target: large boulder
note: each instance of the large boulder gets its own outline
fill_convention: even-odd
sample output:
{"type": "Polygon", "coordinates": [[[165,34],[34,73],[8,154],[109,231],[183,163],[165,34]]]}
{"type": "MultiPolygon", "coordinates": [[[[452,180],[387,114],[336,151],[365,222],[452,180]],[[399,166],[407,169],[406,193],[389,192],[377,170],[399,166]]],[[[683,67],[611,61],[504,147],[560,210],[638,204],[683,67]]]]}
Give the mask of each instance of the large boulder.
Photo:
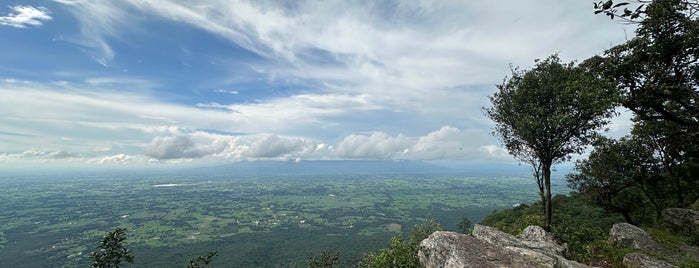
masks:
{"type": "Polygon", "coordinates": [[[486,268],[493,267],[518,267],[527,268],[542,267],[537,264],[527,259],[522,255],[471,236],[466,235],[453,232],[441,231],[436,231],[420,243],[421,248],[418,254],[422,267],[429,268],[433,268],[482,267],[486,268]]]}
{"type": "Polygon", "coordinates": [[[645,231],[638,227],[627,223],[616,223],[611,229],[609,235],[609,242],[616,245],[651,251],[665,251],[665,249],[651,238],[645,231]]]}
{"type": "Polygon", "coordinates": [[[565,253],[565,247],[557,244],[553,236],[538,226],[527,227],[522,234],[516,236],[505,233],[494,228],[481,225],[475,225],[471,236],[449,232],[436,232],[421,242],[420,259],[423,267],[552,267],[570,267],[581,268],[589,266],[565,259],[562,255],[565,253]]]}
{"type": "Polygon", "coordinates": [[[662,213],[662,218],[669,226],[678,231],[696,240],[699,240],[699,211],[689,209],[677,208],[671,208],[665,209],[662,213]]]}

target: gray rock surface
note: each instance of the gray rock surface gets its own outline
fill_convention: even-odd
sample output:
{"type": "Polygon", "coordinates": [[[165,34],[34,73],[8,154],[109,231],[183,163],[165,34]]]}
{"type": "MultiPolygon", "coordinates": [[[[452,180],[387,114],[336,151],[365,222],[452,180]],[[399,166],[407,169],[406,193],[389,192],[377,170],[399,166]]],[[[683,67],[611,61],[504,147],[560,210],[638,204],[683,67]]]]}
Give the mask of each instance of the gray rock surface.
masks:
{"type": "Polygon", "coordinates": [[[522,234],[516,236],[505,233],[494,228],[481,225],[475,225],[471,236],[449,232],[436,232],[421,242],[420,260],[423,267],[552,267],[568,267],[581,268],[589,266],[565,259],[562,255],[565,251],[565,247],[558,245],[553,236],[537,226],[527,227],[522,234]]]}
{"type": "Polygon", "coordinates": [[[662,217],[665,222],[673,228],[678,231],[684,234],[692,237],[698,240],[699,236],[699,211],[689,209],[677,208],[671,208],[665,209],[662,213],[662,217]]]}
{"type": "Polygon", "coordinates": [[[437,231],[432,234],[420,243],[421,248],[418,254],[422,267],[429,268],[436,268],[479,267],[487,268],[496,267],[520,267],[524,268],[535,267],[541,267],[523,256],[514,252],[468,235],[461,234],[453,232],[437,231]]]}
{"type": "Polygon", "coordinates": [[[508,234],[491,227],[475,224],[472,234],[475,237],[503,247],[511,247],[531,249],[549,255],[564,255],[566,251],[566,248],[556,243],[552,235],[548,233],[539,226],[530,226],[525,229],[522,234],[515,236],[508,234]]]}
{"type": "Polygon", "coordinates": [[[633,252],[625,255],[622,263],[624,267],[631,268],[674,268],[679,267],[669,263],[665,261],[659,260],[644,254],[637,252],[633,252]]]}
{"type": "Polygon", "coordinates": [[[666,249],[656,242],[642,229],[633,225],[626,223],[616,223],[611,229],[609,235],[609,242],[620,246],[651,251],[665,251],[666,249]]]}

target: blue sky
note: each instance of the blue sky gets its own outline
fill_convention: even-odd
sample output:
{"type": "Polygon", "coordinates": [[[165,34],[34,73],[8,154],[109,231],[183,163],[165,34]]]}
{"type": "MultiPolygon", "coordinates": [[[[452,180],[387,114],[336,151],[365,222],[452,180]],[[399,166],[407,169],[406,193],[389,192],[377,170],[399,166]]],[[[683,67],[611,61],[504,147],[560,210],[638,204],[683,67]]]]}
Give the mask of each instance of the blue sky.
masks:
{"type": "MultiPolygon", "coordinates": [[[[60,0],[52,1],[4,1],[0,9],[0,157],[0,166],[18,167],[40,165],[130,165],[211,164],[260,159],[398,159],[479,162],[513,162],[495,137],[490,136],[492,123],[480,112],[497,85],[508,74],[510,64],[528,69],[535,60],[558,52],[565,61],[583,60],[627,39],[634,30],[593,14],[592,1],[240,1],[207,0],[193,1],[141,0],[106,1],[60,0]]],[[[614,120],[610,135],[623,135],[629,128],[628,116],[614,120]]]]}

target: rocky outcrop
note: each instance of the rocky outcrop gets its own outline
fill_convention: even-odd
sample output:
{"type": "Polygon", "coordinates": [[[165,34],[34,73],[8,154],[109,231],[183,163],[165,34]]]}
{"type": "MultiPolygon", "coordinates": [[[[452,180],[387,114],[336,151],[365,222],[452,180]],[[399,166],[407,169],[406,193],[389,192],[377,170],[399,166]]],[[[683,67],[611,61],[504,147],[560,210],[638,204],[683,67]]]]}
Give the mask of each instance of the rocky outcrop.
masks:
{"type": "MultiPolygon", "coordinates": [[[[655,255],[661,256],[668,261],[684,265],[687,260],[699,261],[697,257],[697,248],[684,245],[679,246],[680,252],[673,251],[656,242],[650,235],[640,228],[627,223],[614,224],[609,234],[609,241],[613,244],[624,247],[629,247],[647,252],[651,252],[655,255]]],[[[633,252],[624,256],[623,263],[625,267],[641,268],[650,267],[678,267],[669,263],[638,252],[633,252]]]]}
{"type": "Polygon", "coordinates": [[[556,243],[554,237],[539,226],[527,226],[520,235],[514,236],[503,232],[491,227],[480,225],[475,225],[472,233],[474,237],[478,238],[503,247],[511,247],[529,249],[534,250],[549,255],[562,255],[566,253],[566,248],[556,243]]]}
{"type": "Polygon", "coordinates": [[[552,235],[536,225],[528,227],[518,236],[511,235],[490,227],[479,225],[475,225],[471,236],[450,232],[435,232],[420,243],[421,247],[419,254],[420,261],[423,267],[589,267],[583,264],[568,260],[561,256],[565,253],[566,248],[556,243],[552,235]]]}
{"type": "Polygon", "coordinates": [[[525,268],[534,267],[541,267],[528,260],[523,256],[512,252],[506,249],[468,235],[444,231],[436,231],[420,243],[421,249],[418,254],[422,267],[431,268],[483,267],[485,268],[494,267],[521,267],[525,268]]]}
{"type": "Polygon", "coordinates": [[[677,231],[694,239],[699,241],[699,211],[689,209],[677,208],[671,208],[665,209],[662,213],[662,217],[665,223],[677,231]]]}

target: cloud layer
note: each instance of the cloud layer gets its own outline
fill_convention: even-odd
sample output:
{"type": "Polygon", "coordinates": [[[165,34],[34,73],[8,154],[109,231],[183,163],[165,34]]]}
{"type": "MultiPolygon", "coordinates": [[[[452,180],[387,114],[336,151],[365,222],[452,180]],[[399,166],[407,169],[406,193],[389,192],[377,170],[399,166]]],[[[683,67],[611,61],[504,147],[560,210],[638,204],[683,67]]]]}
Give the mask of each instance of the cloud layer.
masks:
{"type": "Polygon", "coordinates": [[[49,11],[44,7],[34,7],[30,6],[16,5],[9,8],[13,10],[8,14],[4,16],[0,16],[0,25],[3,25],[18,28],[26,28],[30,26],[36,26],[34,27],[42,26],[44,21],[50,20],[53,18],[49,15],[49,11]]]}
{"type": "MultiPolygon", "coordinates": [[[[508,72],[510,64],[528,67],[537,59],[559,52],[564,59],[584,59],[624,40],[623,29],[602,16],[594,16],[589,3],[575,0],[517,1],[505,4],[492,1],[387,1],[358,3],[349,1],[297,1],[281,4],[275,1],[211,0],[189,1],[149,0],[102,1],[58,0],[47,7],[14,6],[9,14],[0,18],[0,24],[17,28],[38,27],[48,22],[57,24],[51,33],[21,31],[44,36],[32,36],[28,40],[53,40],[37,50],[22,50],[26,44],[13,44],[14,53],[1,56],[17,60],[11,64],[0,63],[0,71],[11,70],[13,75],[30,78],[0,77],[0,149],[0,163],[70,161],[108,164],[145,163],[214,162],[250,159],[329,159],[512,160],[489,133],[492,124],[482,115],[481,108],[489,104],[487,97],[508,72]],[[52,56],[64,53],[68,56],[52,61],[52,56]],[[37,69],[51,70],[34,75],[37,69]]],[[[618,120],[616,129],[623,133],[627,120],[618,120]]]]}

